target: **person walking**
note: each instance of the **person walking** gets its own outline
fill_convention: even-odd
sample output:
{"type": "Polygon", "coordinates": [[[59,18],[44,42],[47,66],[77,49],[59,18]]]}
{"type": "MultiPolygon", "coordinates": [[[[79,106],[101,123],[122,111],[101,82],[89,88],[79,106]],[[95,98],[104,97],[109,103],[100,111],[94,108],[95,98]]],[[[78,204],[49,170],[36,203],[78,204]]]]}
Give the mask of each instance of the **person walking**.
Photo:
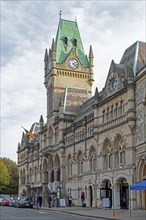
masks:
{"type": "Polygon", "coordinates": [[[38,198],[39,206],[40,210],[41,209],[43,197],[42,198],[42,194],[40,194],[38,198]]]}
{"type": "Polygon", "coordinates": [[[57,195],[57,207],[61,206],[60,205],[60,192],[58,190],[57,195]]]}
{"type": "Polygon", "coordinates": [[[48,207],[51,208],[51,205],[52,199],[50,195],[48,197],[48,207]]]}
{"type": "Polygon", "coordinates": [[[81,194],[81,201],[82,207],[84,207],[85,201],[85,196],[83,191],[81,194]]]}
{"type": "Polygon", "coordinates": [[[73,206],[72,205],[72,196],[70,194],[68,198],[69,202],[69,207],[73,206]]]}

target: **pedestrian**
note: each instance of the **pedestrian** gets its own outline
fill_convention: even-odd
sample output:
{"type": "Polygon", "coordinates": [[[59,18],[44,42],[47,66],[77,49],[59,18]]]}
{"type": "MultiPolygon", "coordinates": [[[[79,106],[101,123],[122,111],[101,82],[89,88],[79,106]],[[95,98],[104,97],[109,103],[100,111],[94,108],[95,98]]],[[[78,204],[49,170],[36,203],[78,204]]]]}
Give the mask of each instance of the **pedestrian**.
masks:
{"type": "Polygon", "coordinates": [[[36,208],[38,211],[39,207],[39,197],[37,193],[36,195],[35,201],[36,203],[36,208]]]}
{"type": "Polygon", "coordinates": [[[60,192],[58,190],[57,195],[57,207],[61,206],[60,205],[60,192]]]}
{"type": "Polygon", "coordinates": [[[72,197],[69,193],[68,201],[69,199],[69,207],[73,206],[72,205],[72,197]]]}
{"type": "Polygon", "coordinates": [[[50,195],[48,197],[48,207],[51,208],[51,205],[52,199],[50,195]]]}
{"type": "Polygon", "coordinates": [[[42,194],[40,194],[38,198],[39,202],[38,200],[39,204],[39,208],[41,209],[43,197],[42,198],[42,194]]]}
{"type": "Polygon", "coordinates": [[[83,208],[85,205],[85,196],[83,191],[81,194],[81,202],[83,208]]]}

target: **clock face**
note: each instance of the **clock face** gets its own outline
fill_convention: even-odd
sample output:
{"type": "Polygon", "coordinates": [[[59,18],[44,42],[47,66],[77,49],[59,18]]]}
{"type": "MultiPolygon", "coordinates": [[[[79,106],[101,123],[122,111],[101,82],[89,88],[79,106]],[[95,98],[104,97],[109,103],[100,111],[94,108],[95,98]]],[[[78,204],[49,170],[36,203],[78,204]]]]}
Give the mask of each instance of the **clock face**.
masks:
{"type": "Polygon", "coordinates": [[[52,68],[52,63],[51,59],[48,63],[48,70],[50,71],[52,68]]]}
{"type": "Polygon", "coordinates": [[[68,60],[68,67],[73,69],[77,69],[79,67],[79,63],[78,62],[75,58],[72,58],[68,60]]]}

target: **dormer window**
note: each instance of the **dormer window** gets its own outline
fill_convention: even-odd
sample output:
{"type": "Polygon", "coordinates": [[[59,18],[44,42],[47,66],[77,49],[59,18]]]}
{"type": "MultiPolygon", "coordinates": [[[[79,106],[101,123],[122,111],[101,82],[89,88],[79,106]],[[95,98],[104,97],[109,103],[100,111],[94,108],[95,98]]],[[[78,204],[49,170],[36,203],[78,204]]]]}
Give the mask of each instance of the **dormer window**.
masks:
{"type": "Polygon", "coordinates": [[[75,38],[73,41],[73,46],[77,47],[77,40],[75,38]]]}
{"type": "Polygon", "coordinates": [[[66,37],[65,36],[63,40],[64,44],[65,45],[67,46],[68,44],[68,38],[66,37]]]}

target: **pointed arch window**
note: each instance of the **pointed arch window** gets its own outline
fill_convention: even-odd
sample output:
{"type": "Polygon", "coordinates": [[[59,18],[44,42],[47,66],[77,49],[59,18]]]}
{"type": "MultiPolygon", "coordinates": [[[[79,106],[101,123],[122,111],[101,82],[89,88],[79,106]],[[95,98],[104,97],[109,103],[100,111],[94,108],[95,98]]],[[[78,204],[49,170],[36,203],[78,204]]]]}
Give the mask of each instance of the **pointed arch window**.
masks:
{"type": "Polygon", "coordinates": [[[72,168],[71,155],[69,155],[68,158],[68,162],[67,166],[68,172],[68,177],[71,177],[72,175],[72,168]]]}
{"type": "Polygon", "coordinates": [[[105,123],[105,110],[103,110],[102,115],[102,122],[105,123]]]}
{"type": "Polygon", "coordinates": [[[109,150],[108,155],[108,169],[112,169],[112,154],[109,150]]]}
{"type": "Polygon", "coordinates": [[[95,157],[92,157],[91,162],[91,172],[94,173],[95,171],[96,165],[96,161],[95,157]]]}
{"type": "Polygon", "coordinates": [[[83,171],[83,166],[82,153],[80,152],[78,156],[78,175],[83,175],[84,169],[83,171]]]}
{"type": "Polygon", "coordinates": [[[51,172],[51,182],[54,182],[54,168],[51,172]]]}
{"type": "Polygon", "coordinates": [[[107,123],[109,120],[109,108],[107,108],[106,119],[107,123]]]}
{"type": "Polygon", "coordinates": [[[83,175],[83,160],[81,160],[80,163],[80,175],[83,175]]]}
{"type": "Polygon", "coordinates": [[[49,138],[49,145],[52,146],[53,142],[53,131],[51,127],[49,129],[49,136],[48,134],[49,138]]]}
{"type": "Polygon", "coordinates": [[[111,169],[112,167],[112,149],[110,143],[108,143],[110,142],[106,143],[104,147],[104,151],[102,152],[104,152],[103,157],[103,161],[104,169],[107,170],[111,169]]]}
{"type": "Polygon", "coordinates": [[[63,41],[64,45],[66,45],[67,47],[68,43],[68,38],[66,37],[64,37],[63,41]]]}
{"type": "Polygon", "coordinates": [[[124,146],[119,146],[119,168],[122,164],[122,166],[125,166],[126,161],[125,160],[125,150],[124,146]]]}
{"type": "Polygon", "coordinates": [[[126,164],[126,157],[125,144],[124,146],[123,142],[121,138],[117,143],[116,146],[116,150],[115,159],[116,165],[115,163],[116,167],[116,168],[120,168],[122,166],[120,165],[125,166],[126,164]]]}
{"type": "Polygon", "coordinates": [[[75,38],[73,41],[73,46],[76,47],[77,47],[77,40],[75,38]]]}
{"type": "Polygon", "coordinates": [[[123,113],[123,101],[121,99],[119,107],[119,115],[122,115],[123,113]]]}
{"type": "Polygon", "coordinates": [[[113,111],[114,107],[112,105],[111,108],[111,113],[110,116],[112,121],[113,119],[114,111],[113,113],[114,109],[113,111]]]}
{"type": "Polygon", "coordinates": [[[93,147],[92,149],[89,156],[90,156],[90,172],[93,173],[95,172],[96,166],[96,161],[95,154],[95,150],[93,147]]]}

